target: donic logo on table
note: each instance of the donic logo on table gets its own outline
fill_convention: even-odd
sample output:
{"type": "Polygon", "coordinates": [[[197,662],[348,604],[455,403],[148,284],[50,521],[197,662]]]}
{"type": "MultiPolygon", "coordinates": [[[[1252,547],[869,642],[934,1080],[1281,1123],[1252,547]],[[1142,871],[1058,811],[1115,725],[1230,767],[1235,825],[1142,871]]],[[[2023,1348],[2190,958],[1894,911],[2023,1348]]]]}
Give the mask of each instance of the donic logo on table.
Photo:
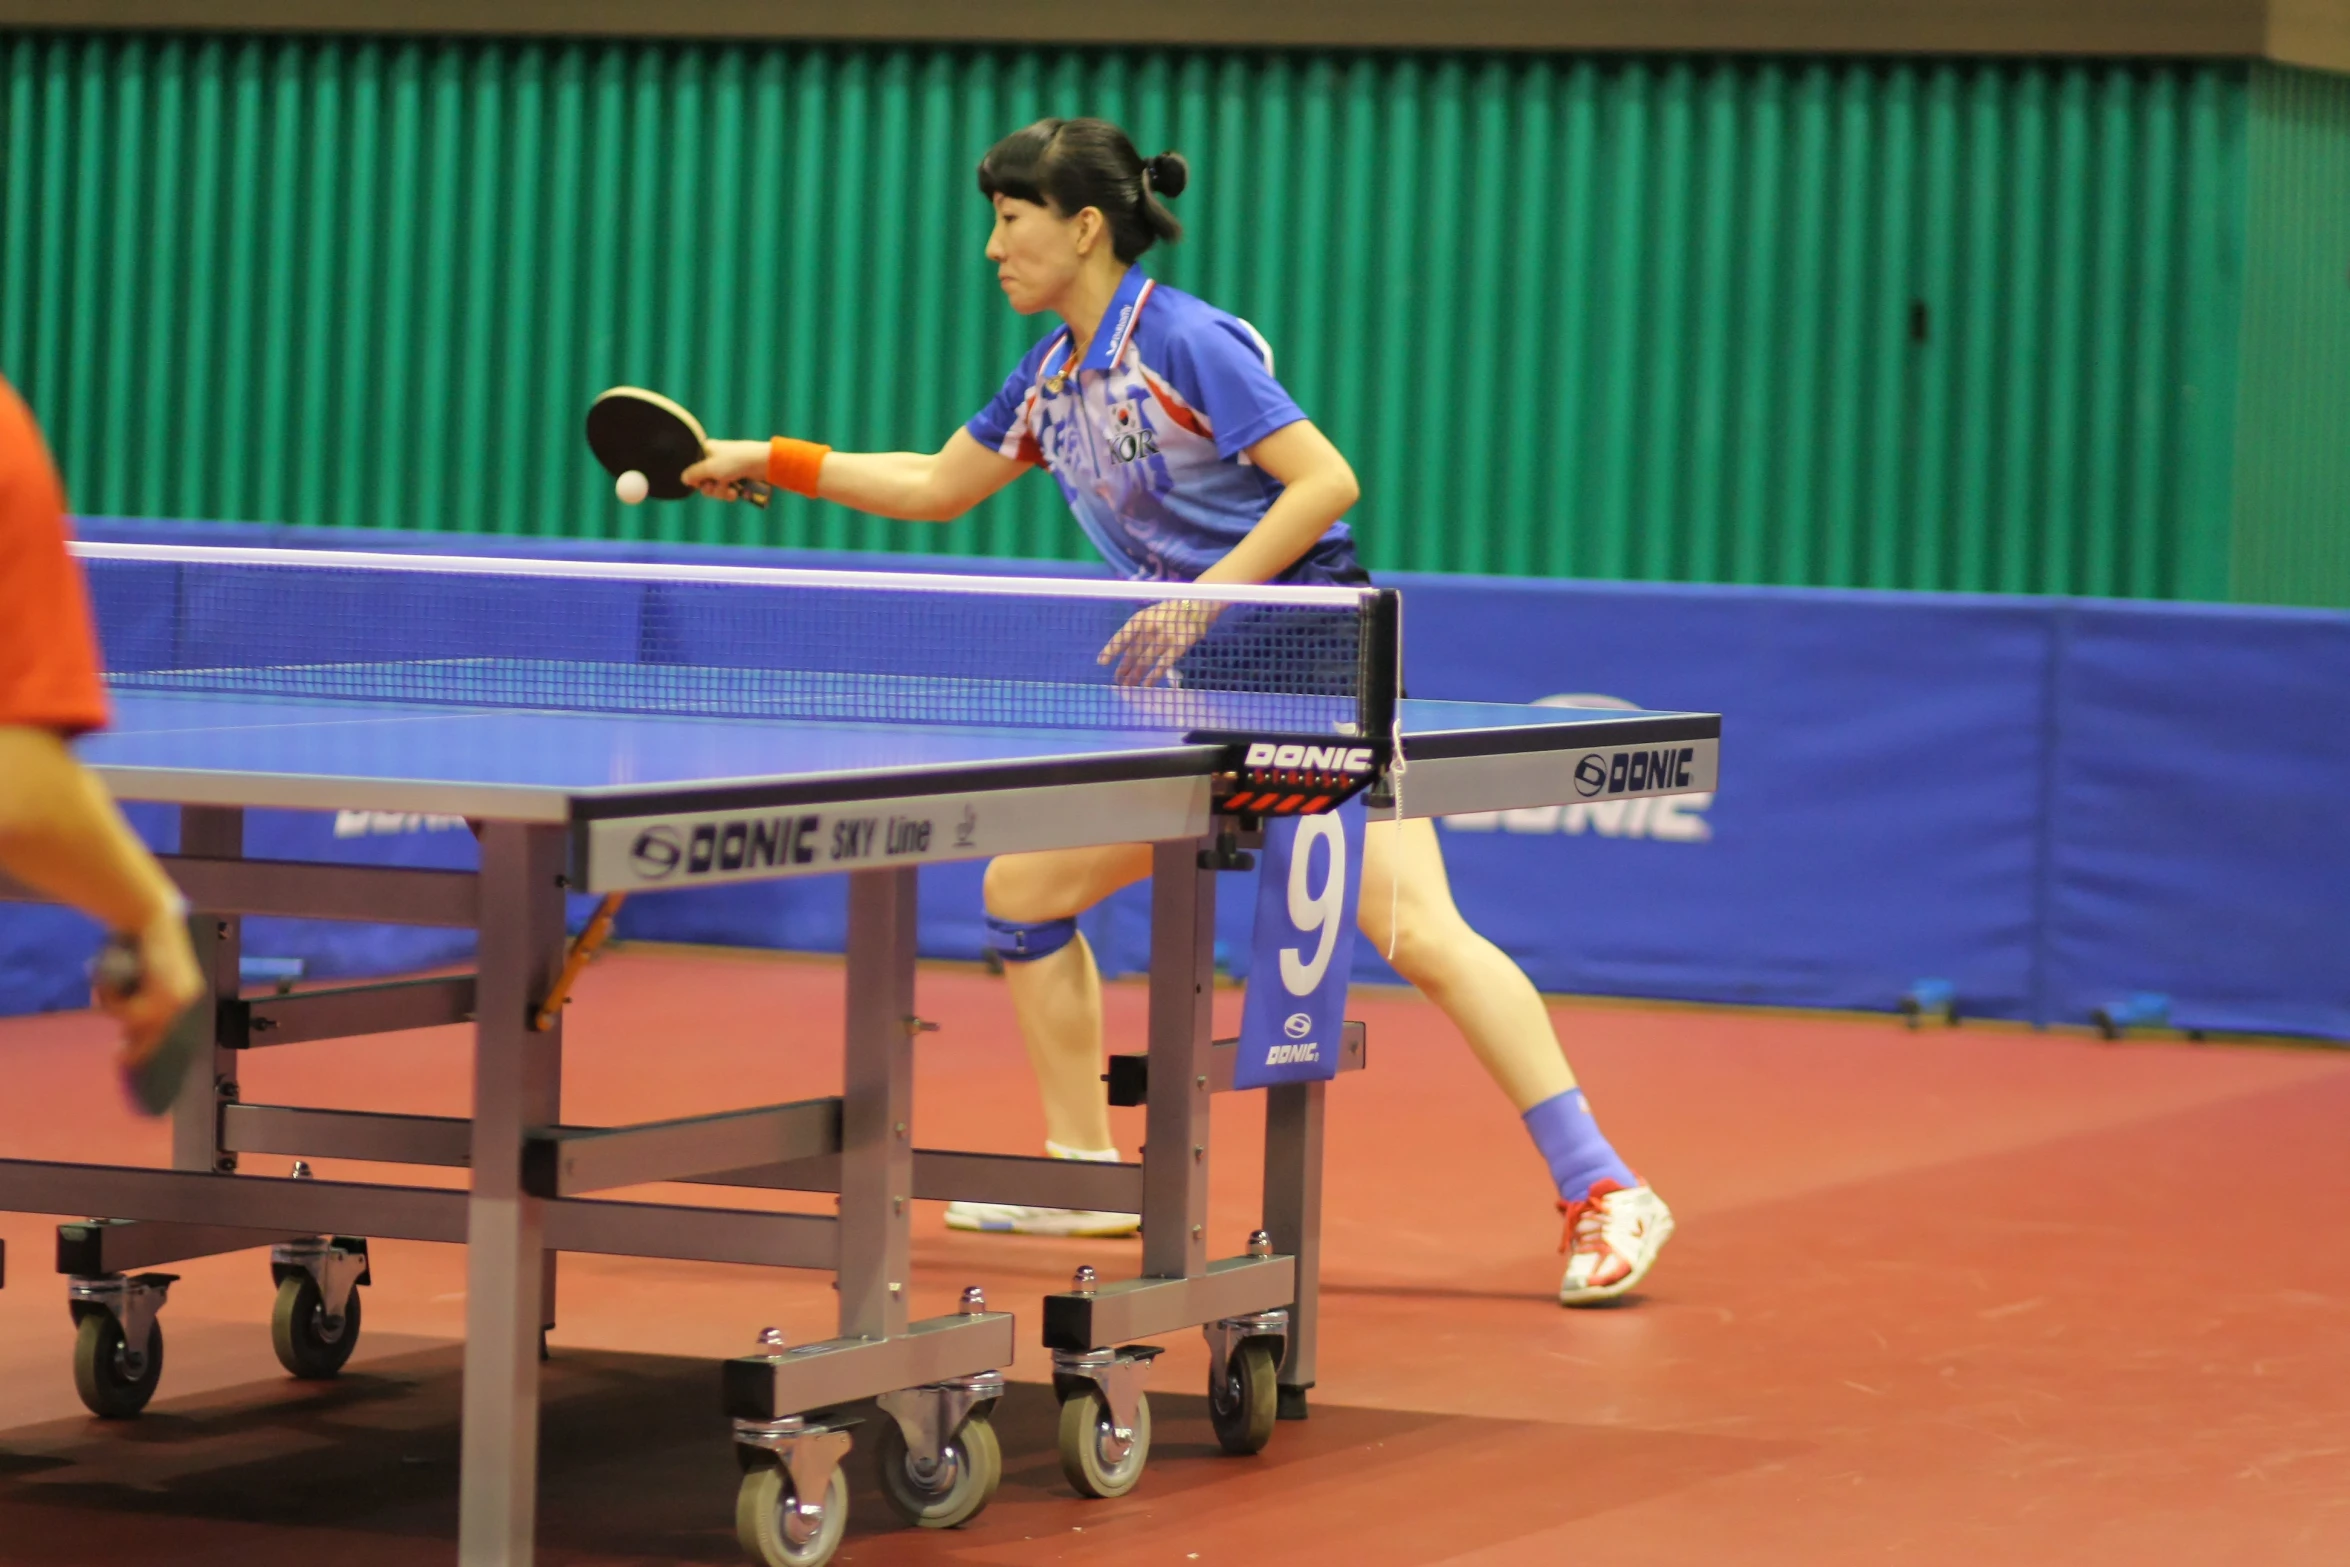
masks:
{"type": "MultiPolygon", "coordinates": [[[[1439,820],[1448,831],[1577,836],[1589,832],[1600,837],[1694,844],[1711,841],[1714,832],[1705,814],[1713,803],[1713,794],[1689,790],[1687,779],[1694,749],[1675,747],[1660,751],[1592,751],[1576,757],[1568,773],[1576,803],[1445,815],[1439,820]],[[1642,783],[1633,783],[1636,765],[1642,783]]],[[[1546,707],[1634,711],[1639,705],[1614,696],[1575,694],[1544,697],[1534,705],[1546,707]]]]}
{"type": "Polygon", "coordinates": [[[1587,754],[1577,761],[1573,775],[1578,793],[1587,798],[1664,789],[1687,789],[1691,782],[1690,768],[1696,752],[1693,747],[1587,754]]]}
{"type": "Polygon", "coordinates": [[[660,879],[673,873],[683,858],[683,847],[675,830],[666,826],[657,826],[640,833],[631,848],[631,862],[639,874],[649,879],[660,879]]]}
{"type": "Polygon", "coordinates": [[[929,855],[934,845],[934,824],[929,818],[894,815],[783,814],[750,816],[684,825],[664,822],[640,831],[630,846],[630,861],[638,877],[648,881],[787,869],[821,862],[843,864],[929,855]]]}

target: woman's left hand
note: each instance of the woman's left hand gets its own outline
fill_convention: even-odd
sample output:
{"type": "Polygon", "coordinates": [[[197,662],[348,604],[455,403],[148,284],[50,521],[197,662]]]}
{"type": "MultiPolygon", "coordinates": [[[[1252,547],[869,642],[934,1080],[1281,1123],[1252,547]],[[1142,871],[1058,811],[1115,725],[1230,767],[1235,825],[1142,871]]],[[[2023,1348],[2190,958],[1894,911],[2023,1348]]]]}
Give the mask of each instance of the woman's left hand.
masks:
{"type": "Polygon", "coordinates": [[[1195,600],[1169,600],[1147,606],[1128,620],[1097,657],[1097,664],[1116,662],[1115,682],[1125,686],[1148,686],[1168,680],[1179,661],[1195,647],[1221,612],[1221,605],[1195,600]]]}

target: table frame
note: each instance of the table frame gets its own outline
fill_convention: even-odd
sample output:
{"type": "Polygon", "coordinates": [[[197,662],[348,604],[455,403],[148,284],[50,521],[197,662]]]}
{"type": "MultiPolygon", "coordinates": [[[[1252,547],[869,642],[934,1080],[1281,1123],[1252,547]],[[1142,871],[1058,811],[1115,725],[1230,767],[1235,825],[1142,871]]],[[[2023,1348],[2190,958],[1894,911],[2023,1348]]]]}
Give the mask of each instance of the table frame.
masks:
{"type": "MultiPolygon", "coordinates": [[[[477,873],[245,860],[242,808],[183,805],[180,852],[164,862],[194,904],[198,959],[215,995],[212,1049],[173,1106],[170,1169],[0,1159],[0,1209],[111,1215],[60,1227],[59,1271],[87,1280],[180,1259],[335,1235],[459,1242],[468,1248],[459,1558],[468,1567],[528,1563],[535,1539],[540,1335],[554,1321],[556,1258],[562,1250],[833,1270],[840,1290],[836,1338],[739,1357],[725,1366],[725,1409],[738,1420],[770,1421],[1011,1364],[1014,1317],[985,1308],[914,1322],[907,1311],[912,1198],[956,1198],[1141,1212],[1145,1252],[1138,1278],[1046,1297],[1046,1346],[1067,1355],[1274,1310],[1290,1313],[1279,1374],[1282,1414],[1302,1419],[1315,1376],[1324,1083],[1268,1089],[1263,1222],[1271,1252],[1212,1260],[1207,1249],[1210,1096],[1231,1087],[1232,1046],[1211,1039],[1216,841],[1188,838],[1155,845],[1148,1052],[1112,1061],[1116,1091],[1147,1106],[1146,1150],[1138,1163],[1102,1164],[916,1148],[913,1137],[916,868],[903,866],[850,873],[843,1095],[620,1128],[573,1127],[561,1121],[562,1027],[530,1024],[562,963],[571,846],[561,825],[483,822],[477,873]],[[245,1104],[237,1080],[243,1050],[467,1020],[474,1022],[473,1115],[455,1118],[245,1104]],[[251,913],[477,927],[474,973],[246,999],[238,995],[241,917],[251,913]],[[839,1217],[596,1199],[586,1193],[650,1180],[839,1193],[839,1217]],[[259,1153],[468,1167],[469,1190],[262,1176],[241,1167],[259,1153]]],[[[1350,1024],[1341,1067],[1364,1064],[1363,1034],[1350,1024]]]]}

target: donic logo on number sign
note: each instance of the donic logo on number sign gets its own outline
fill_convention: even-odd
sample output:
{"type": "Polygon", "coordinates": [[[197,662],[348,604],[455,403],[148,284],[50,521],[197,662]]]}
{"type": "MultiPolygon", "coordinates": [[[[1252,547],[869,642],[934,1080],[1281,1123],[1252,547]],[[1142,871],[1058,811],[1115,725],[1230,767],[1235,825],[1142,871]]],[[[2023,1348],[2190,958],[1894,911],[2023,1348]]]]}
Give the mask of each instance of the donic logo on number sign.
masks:
{"type": "Polygon", "coordinates": [[[1286,1018],[1283,1025],[1285,1034],[1292,1039],[1303,1039],[1312,1029],[1312,1020],[1309,1014],[1297,1011],[1286,1018]]]}

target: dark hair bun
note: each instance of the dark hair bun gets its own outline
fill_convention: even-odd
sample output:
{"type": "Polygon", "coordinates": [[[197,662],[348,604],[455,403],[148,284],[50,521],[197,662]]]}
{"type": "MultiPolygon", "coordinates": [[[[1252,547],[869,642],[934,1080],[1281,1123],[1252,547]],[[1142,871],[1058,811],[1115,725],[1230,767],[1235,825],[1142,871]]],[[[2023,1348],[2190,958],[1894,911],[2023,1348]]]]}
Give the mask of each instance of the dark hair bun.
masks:
{"type": "Polygon", "coordinates": [[[1150,190],[1159,196],[1170,198],[1180,196],[1186,187],[1188,180],[1188,163],[1180,154],[1168,150],[1146,161],[1145,174],[1150,190]]]}

